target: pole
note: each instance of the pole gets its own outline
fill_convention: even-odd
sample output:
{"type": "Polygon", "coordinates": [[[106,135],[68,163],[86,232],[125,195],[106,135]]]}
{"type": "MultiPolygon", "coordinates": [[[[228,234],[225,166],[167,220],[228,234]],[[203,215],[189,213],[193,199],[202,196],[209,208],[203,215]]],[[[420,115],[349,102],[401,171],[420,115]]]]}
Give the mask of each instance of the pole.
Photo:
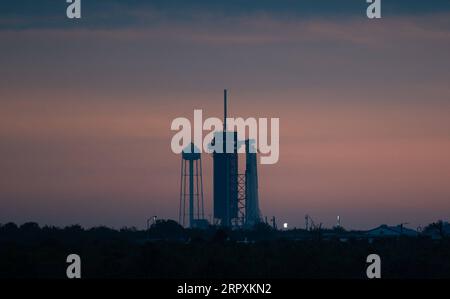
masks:
{"type": "Polygon", "coordinates": [[[191,158],[189,161],[189,224],[191,229],[193,227],[194,211],[194,178],[193,174],[194,170],[193,164],[194,162],[191,158]]]}
{"type": "Polygon", "coordinates": [[[224,133],[227,129],[227,89],[225,89],[224,92],[224,133]]]}

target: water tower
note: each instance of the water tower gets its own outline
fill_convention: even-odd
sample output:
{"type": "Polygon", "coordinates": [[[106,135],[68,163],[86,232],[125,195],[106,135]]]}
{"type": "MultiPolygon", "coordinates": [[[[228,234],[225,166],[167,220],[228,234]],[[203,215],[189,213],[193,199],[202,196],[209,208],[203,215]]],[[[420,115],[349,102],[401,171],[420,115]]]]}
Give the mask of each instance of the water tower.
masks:
{"type": "Polygon", "coordinates": [[[179,213],[179,223],[184,226],[187,226],[191,228],[201,226],[205,220],[204,219],[203,183],[202,178],[202,163],[200,150],[192,143],[184,149],[182,153],[181,166],[180,202],[179,213]]]}

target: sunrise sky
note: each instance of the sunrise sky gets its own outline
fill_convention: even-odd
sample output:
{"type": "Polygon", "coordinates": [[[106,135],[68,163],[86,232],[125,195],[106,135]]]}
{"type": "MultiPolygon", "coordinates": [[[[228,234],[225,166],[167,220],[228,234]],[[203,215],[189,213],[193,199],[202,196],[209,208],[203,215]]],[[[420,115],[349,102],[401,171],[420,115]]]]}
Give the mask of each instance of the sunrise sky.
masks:
{"type": "MultiPolygon", "coordinates": [[[[280,117],[280,160],[276,165],[259,165],[260,205],[263,214],[294,226],[303,227],[305,213],[326,226],[334,225],[338,214],[345,228],[367,229],[384,223],[394,225],[406,222],[413,228],[441,219],[450,219],[450,1],[383,1],[383,19],[370,21],[365,17],[366,0],[331,1],[271,0],[240,1],[172,0],[148,1],[82,0],[82,20],[70,20],[65,17],[66,1],[36,0],[1,0],[0,10],[0,223],[33,221],[60,226],[78,223],[87,227],[96,225],[145,227],[147,217],[178,218],[180,157],[170,152],[171,122],[176,117],[193,118],[193,109],[203,109],[205,117],[222,117],[222,89],[229,89],[229,115],[236,117],[280,117]]],[[[203,155],[205,195],[208,215],[212,213],[212,157],[203,155]]]]}

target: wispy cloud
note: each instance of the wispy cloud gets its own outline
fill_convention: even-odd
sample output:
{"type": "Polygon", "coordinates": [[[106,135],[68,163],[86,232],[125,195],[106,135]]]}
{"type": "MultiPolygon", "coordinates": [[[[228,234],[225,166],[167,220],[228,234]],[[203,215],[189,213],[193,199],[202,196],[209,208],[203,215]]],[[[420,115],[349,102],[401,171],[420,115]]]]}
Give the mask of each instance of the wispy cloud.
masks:
{"type": "MultiPolygon", "coordinates": [[[[87,39],[98,39],[130,41],[162,40],[187,41],[209,44],[260,44],[275,43],[328,42],[346,42],[360,45],[375,46],[390,45],[390,43],[401,43],[401,41],[450,43],[450,14],[440,14],[431,16],[409,17],[400,17],[378,21],[370,21],[366,19],[354,18],[326,20],[322,18],[293,20],[278,19],[267,15],[256,15],[248,17],[231,17],[219,20],[205,16],[198,18],[188,25],[175,20],[170,22],[166,21],[147,26],[130,27],[96,28],[30,28],[21,30],[7,29],[0,31],[2,38],[13,38],[18,35],[23,37],[50,38],[66,39],[76,41],[87,39]]],[[[154,14],[145,12],[136,12],[137,19],[146,19],[154,14]]],[[[19,19],[14,23],[20,23],[19,19]]]]}

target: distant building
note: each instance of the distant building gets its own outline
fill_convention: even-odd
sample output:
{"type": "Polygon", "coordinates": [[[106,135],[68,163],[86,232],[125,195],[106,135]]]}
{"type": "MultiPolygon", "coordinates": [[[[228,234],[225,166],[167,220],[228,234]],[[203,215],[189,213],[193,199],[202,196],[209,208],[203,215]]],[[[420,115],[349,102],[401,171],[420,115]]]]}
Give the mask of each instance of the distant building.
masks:
{"type": "Polygon", "coordinates": [[[416,237],[420,234],[415,230],[407,228],[402,225],[393,226],[383,225],[379,226],[379,227],[369,230],[365,232],[365,235],[370,238],[381,238],[398,237],[403,236],[412,237],[416,237]]]}
{"type": "Polygon", "coordinates": [[[450,223],[448,222],[444,222],[440,221],[438,222],[430,225],[424,229],[423,234],[425,236],[429,237],[433,239],[441,239],[441,238],[450,236],[450,223]]]}

